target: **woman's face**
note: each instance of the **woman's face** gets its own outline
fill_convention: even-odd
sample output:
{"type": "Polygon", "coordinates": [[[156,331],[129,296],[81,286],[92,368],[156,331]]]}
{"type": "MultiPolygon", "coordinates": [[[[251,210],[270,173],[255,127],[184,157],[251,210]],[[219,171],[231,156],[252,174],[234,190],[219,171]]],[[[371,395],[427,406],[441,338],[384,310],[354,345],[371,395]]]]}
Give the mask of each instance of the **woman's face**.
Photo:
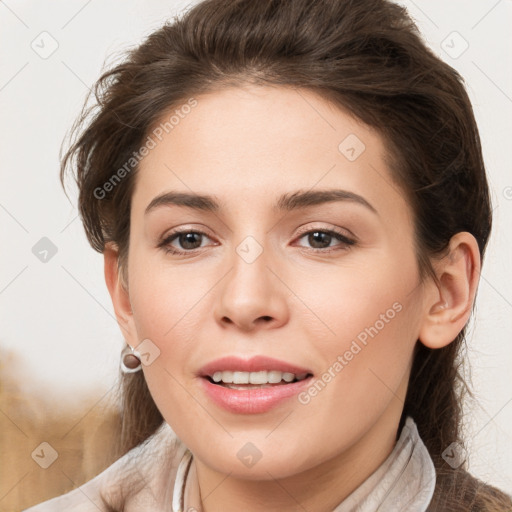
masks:
{"type": "MultiPolygon", "coordinates": [[[[255,86],[244,88],[232,88],[195,98],[197,104],[155,140],[156,144],[141,162],[132,203],[128,266],[131,327],[127,342],[136,347],[145,339],[144,375],[155,402],[167,422],[200,462],[216,471],[253,479],[279,478],[296,474],[336,458],[347,461],[373,457],[383,441],[391,447],[403,406],[414,346],[420,329],[423,299],[413,241],[413,214],[384,160],[387,149],[377,133],[309,91],[255,86]],[[296,384],[281,383],[257,390],[242,384],[240,390],[211,382],[200,373],[205,366],[227,355],[247,360],[260,355],[280,361],[251,368],[276,372],[285,362],[313,375],[296,384]],[[155,198],[168,193],[209,196],[210,201],[189,199],[189,206],[175,204],[170,196],[154,203],[155,198]],[[178,230],[189,235],[172,236],[178,230]]],[[[217,370],[237,370],[223,362],[217,370]]]]}

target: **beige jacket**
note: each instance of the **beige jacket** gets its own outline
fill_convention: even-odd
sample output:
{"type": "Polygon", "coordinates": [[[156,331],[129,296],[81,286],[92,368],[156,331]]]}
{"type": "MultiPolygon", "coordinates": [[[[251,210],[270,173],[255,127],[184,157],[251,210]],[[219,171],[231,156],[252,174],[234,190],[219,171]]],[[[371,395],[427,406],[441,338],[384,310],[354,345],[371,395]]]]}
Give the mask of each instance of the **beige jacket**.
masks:
{"type": "MultiPolygon", "coordinates": [[[[133,449],[93,479],[73,491],[25,510],[24,512],[110,512],[116,511],[133,512],[202,512],[197,476],[194,461],[190,452],[177,438],[168,424],[164,423],[154,435],[141,445],[133,449]]],[[[425,512],[433,496],[436,478],[433,462],[419,435],[413,419],[408,417],[393,451],[377,470],[331,512],[425,512]]]]}

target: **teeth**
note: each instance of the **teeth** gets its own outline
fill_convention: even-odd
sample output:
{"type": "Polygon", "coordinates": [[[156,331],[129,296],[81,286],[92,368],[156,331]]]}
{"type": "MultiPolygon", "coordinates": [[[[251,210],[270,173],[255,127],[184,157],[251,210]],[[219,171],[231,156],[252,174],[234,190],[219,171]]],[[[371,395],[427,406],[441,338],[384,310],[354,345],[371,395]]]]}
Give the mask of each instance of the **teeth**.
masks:
{"type": "Polygon", "coordinates": [[[288,372],[272,371],[245,372],[239,371],[218,371],[213,374],[212,378],[215,383],[221,382],[229,384],[254,384],[259,385],[271,383],[272,384],[277,384],[283,380],[286,382],[291,382],[295,380],[302,380],[307,377],[307,373],[304,373],[296,375],[288,372]]]}

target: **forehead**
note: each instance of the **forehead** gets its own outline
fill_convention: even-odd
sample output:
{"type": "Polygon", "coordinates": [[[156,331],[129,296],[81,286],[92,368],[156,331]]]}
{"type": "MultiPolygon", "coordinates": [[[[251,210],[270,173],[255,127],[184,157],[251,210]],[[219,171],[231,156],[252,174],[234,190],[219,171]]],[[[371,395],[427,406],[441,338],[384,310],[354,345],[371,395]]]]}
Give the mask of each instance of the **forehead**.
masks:
{"type": "Polygon", "coordinates": [[[153,147],[140,163],[132,206],[141,213],[156,195],[168,190],[215,195],[223,205],[261,203],[266,201],[269,209],[274,207],[276,198],[292,190],[336,187],[357,193],[379,203],[394,196],[402,196],[392,178],[385,162],[386,150],[380,135],[374,130],[311,91],[283,87],[247,86],[242,88],[230,88],[195,97],[195,107],[184,109],[180,116],[175,115],[171,130],[165,123],[181,109],[179,105],[162,114],[161,122],[152,130],[160,128],[153,147]]]}

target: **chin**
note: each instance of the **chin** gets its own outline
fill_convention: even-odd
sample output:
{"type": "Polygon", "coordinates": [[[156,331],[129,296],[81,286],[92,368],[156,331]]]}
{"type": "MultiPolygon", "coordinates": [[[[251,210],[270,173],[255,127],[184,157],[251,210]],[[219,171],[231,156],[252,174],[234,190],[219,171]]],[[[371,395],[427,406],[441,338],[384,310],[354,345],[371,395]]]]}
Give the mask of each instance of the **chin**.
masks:
{"type": "Polygon", "coordinates": [[[263,448],[258,452],[254,446],[250,446],[248,442],[242,444],[242,448],[239,447],[240,443],[236,442],[236,448],[226,447],[213,451],[209,450],[206,457],[198,456],[202,463],[220,473],[229,475],[234,478],[257,481],[280,479],[290,477],[312,468],[322,461],[313,460],[313,457],[304,452],[303,448],[298,452],[291,444],[289,453],[283,452],[274,448],[263,448]],[[297,455],[302,453],[302,457],[297,455]]]}

